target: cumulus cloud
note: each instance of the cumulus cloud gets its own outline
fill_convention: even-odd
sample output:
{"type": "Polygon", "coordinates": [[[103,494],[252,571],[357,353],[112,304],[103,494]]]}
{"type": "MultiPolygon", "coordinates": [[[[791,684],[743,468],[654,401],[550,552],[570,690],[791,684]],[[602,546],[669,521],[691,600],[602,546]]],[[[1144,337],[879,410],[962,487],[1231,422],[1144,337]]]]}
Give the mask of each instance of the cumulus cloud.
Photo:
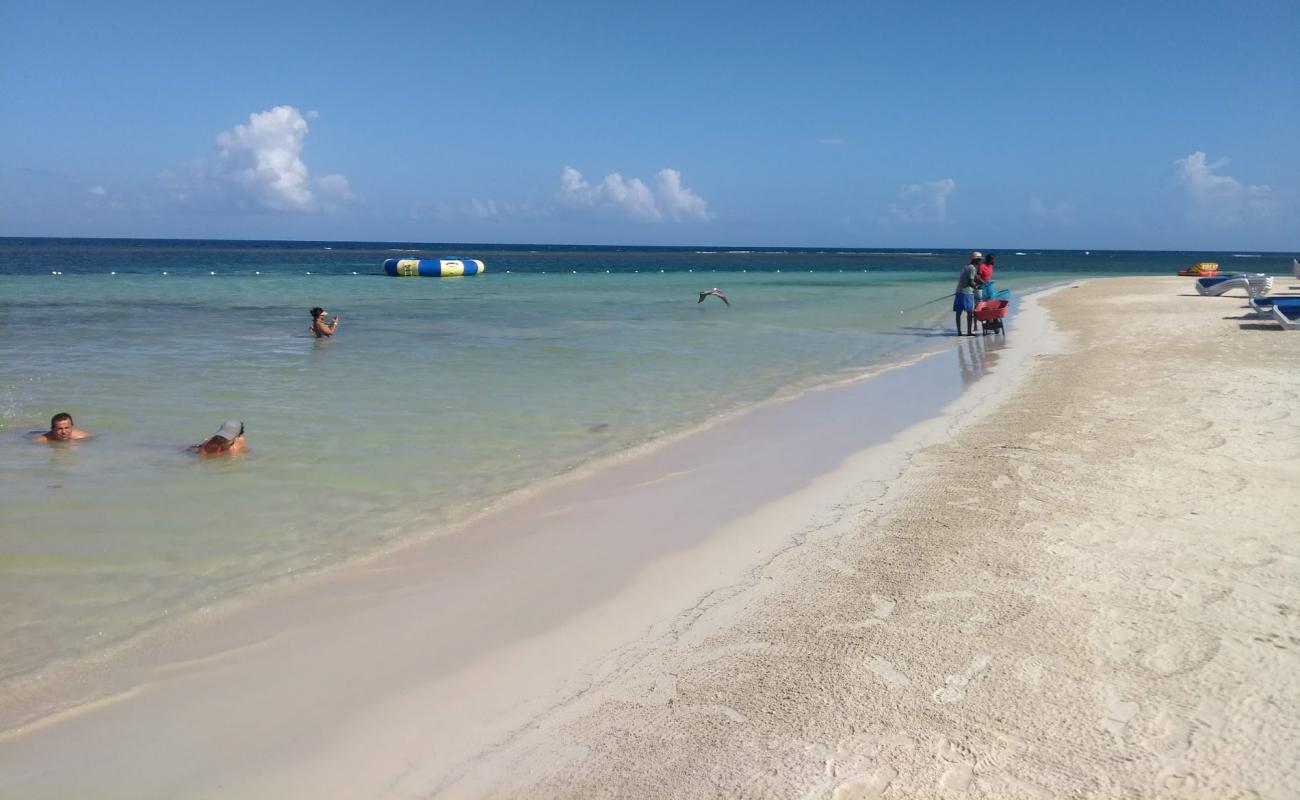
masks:
{"type": "Polygon", "coordinates": [[[914,184],[906,184],[900,188],[896,202],[890,204],[888,217],[884,222],[905,224],[918,223],[942,223],[946,221],[946,205],[949,197],[955,192],[957,185],[954,179],[946,178],[941,180],[914,184]]]}
{"type": "Polygon", "coordinates": [[[1041,222],[1052,223],[1067,226],[1075,226],[1078,222],[1076,206],[1063,202],[1050,204],[1037,197],[1031,197],[1029,204],[1029,212],[1031,217],[1041,222]]]}
{"type": "Polygon", "coordinates": [[[332,204],[355,199],[346,176],[333,173],[314,180],[302,156],[309,129],[307,119],[317,117],[316,111],[305,116],[292,106],[283,105],[249,115],[249,121],[216,135],[216,160],[200,160],[186,170],[165,172],[162,176],[178,200],[193,205],[293,212],[316,212],[332,204]]]}
{"type": "Polygon", "coordinates": [[[344,201],[355,199],[346,176],[339,174],[331,174],[320,177],[317,182],[318,188],[322,194],[344,201]]]}
{"type": "Polygon", "coordinates": [[[706,201],[692,190],[682,184],[680,171],[666,168],[656,174],[653,189],[639,178],[625,178],[619,173],[609,173],[600,183],[594,184],[587,181],[577,169],[566,165],[562,171],[557,199],[560,204],[573,208],[615,212],[637,220],[649,222],[663,222],[706,221],[713,218],[706,201]]]}
{"type": "Polygon", "coordinates": [[[1269,185],[1245,185],[1234,177],[1217,173],[1230,162],[1226,157],[1211,163],[1204,152],[1197,151],[1175,162],[1175,176],[1190,201],[1189,213],[1193,221],[1228,226],[1240,224],[1249,218],[1265,218],[1272,215],[1276,204],[1269,185]]]}

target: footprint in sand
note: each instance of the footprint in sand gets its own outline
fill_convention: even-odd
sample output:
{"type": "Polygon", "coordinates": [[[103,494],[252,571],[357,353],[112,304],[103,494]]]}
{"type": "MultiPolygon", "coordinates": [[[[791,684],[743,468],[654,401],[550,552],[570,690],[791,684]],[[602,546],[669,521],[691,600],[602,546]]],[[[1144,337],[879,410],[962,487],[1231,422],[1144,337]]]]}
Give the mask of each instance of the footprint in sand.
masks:
{"type": "Polygon", "coordinates": [[[979,757],[975,763],[975,770],[982,772],[1004,771],[1009,768],[1014,761],[1028,751],[1028,746],[1025,741],[1012,737],[999,737],[1001,746],[979,757]]]}
{"type": "Polygon", "coordinates": [[[936,754],[945,765],[945,770],[939,781],[940,788],[947,791],[958,792],[965,792],[973,777],[975,757],[972,751],[963,744],[941,736],[936,754]]]}
{"type": "Polygon", "coordinates": [[[1136,649],[1135,643],[1138,638],[1138,632],[1133,628],[1122,625],[1110,630],[1101,642],[1101,648],[1111,663],[1116,664],[1121,664],[1128,661],[1134,653],[1136,649]]]}
{"type": "Polygon", "coordinates": [[[870,775],[849,780],[838,785],[833,792],[832,800],[877,800],[883,797],[885,791],[893,780],[897,777],[897,770],[887,765],[882,765],[870,775]]]}
{"type": "Polygon", "coordinates": [[[841,574],[852,576],[857,574],[858,570],[854,567],[839,559],[831,557],[825,560],[824,564],[831,569],[841,574]]]}
{"type": "Polygon", "coordinates": [[[1189,726],[1176,718],[1167,711],[1161,711],[1154,720],[1155,727],[1160,733],[1143,741],[1143,747],[1166,763],[1181,758],[1191,749],[1191,730],[1189,726]]]}
{"type": "Polygon", "coordinates": [[[986,670],[992,662],[991,656],[977,656],[963,673],[948,676],[945,681],[946,685],[933,693],[933,699],[940,703],[955,703],[964,700],[966,695],[966,688],[970,682],[986,670]]]}
{"type": "Polygon", "coordinates": [[[1098,726],[1112,734],[1117,745],[1122,747],[1124,743],[1123,736],[1124,729],[1140,710],[1140,705],[1136,702],[1117,699],[1111,699],[1103,704],[1103,717],[1098,722],[1098,726]]]}
{"type": "Polygon", "coordinates": [[[1014,673],[1015,677],[1025,682],[1035,684],[1040,683],[1043,677],[1046,666],[1042,660],[1035,656],[1027,656],[1018,663],[1014,673]]]}
{"type": "Polygon", "coordinates": [[[872,657],[868,663],[869,670],[887,684],[897,688],[906,688],[912,685],[910,678],[890,661],[879,657],[872,657]]]}
{"type": "Polygon", "coordinates": [[[871,598],[874,608],[874,616],[878,619],[882,620],[888,618],[893,612],[896,607],[897,603],[893,598],[872,594],[871,598]]]}
{"type": "Polygon", "coordinates": [[[1206,665],[1217,655],[1222,641],[1210,634],[1187,634],[1173,633],[1171,637],[1154,648],[1146,652],[1140,662],[1143,667],[1156,674],[1164,677],[1197,671],[1206,665]]]}

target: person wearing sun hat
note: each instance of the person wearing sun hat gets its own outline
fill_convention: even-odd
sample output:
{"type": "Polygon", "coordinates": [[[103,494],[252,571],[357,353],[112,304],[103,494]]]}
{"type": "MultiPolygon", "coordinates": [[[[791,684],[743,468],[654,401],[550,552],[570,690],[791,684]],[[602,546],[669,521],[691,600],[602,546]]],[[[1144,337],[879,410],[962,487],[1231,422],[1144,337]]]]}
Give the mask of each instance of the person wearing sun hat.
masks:
{"type": "Polygon", "coordinates": [[[241,420],[226,420],[215,433],[200,443],[191,447],[200,458],[229,455],[233,456],[242,453],[246,447],[246,442],[244,434],[245,428],[241,420]]]}
{"type": "Polygon", "coordinates": [[[976,301],[976,293],[982,282],[979,277],[978,270],[982,263],[983,257],[979,251],[973,251],[968,264],[963,268],[956,286],[954,294],[953,310],[955,314],[957,333],[958,337],[962,335],[961,324],[962,313],[966,313],[967,323],[967,335],[974,336],[974,313],[976,301]]]}

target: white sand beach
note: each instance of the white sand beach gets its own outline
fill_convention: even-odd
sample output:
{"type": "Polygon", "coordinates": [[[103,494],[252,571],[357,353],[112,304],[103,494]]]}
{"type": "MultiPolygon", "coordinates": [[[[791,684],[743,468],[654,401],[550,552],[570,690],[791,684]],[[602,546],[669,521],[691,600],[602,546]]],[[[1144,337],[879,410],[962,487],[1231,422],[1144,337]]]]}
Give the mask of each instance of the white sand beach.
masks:
{"type": "Polygon", "coordinates": [[[1245,318],[1242,297],[1195,297],[1188,278],[1097,279],[1026,299],[1006,338],[962,339],[915,366],[909,384],[883,376],[769,405],[680,441],[557,484],[477,520],[467,531],[317,577],[240,609],[173,630],[113,659],[0,701],[0,798],[806,797],[810,798],[969,797],[1292,798],[1300,750],[1300,450],[1300,336],[1245,318]],[[891,424],[933,405],[933,417],[895,432],[891,424]]]}

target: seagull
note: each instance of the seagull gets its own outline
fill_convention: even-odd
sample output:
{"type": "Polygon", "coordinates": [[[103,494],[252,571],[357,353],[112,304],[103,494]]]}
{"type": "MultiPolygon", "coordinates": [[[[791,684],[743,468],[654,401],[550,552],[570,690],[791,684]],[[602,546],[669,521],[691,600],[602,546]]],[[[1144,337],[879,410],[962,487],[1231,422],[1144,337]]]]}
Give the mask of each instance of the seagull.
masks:
{"type": "Polygon", "coordinates": [[[697,303],[702,303],[708,296],[715,296],[722,300],[725,304],[729,306],[729,301],[725,294],[718,288],[715,287],[710,290],[699,292],[699,298],[697,303]]]}

